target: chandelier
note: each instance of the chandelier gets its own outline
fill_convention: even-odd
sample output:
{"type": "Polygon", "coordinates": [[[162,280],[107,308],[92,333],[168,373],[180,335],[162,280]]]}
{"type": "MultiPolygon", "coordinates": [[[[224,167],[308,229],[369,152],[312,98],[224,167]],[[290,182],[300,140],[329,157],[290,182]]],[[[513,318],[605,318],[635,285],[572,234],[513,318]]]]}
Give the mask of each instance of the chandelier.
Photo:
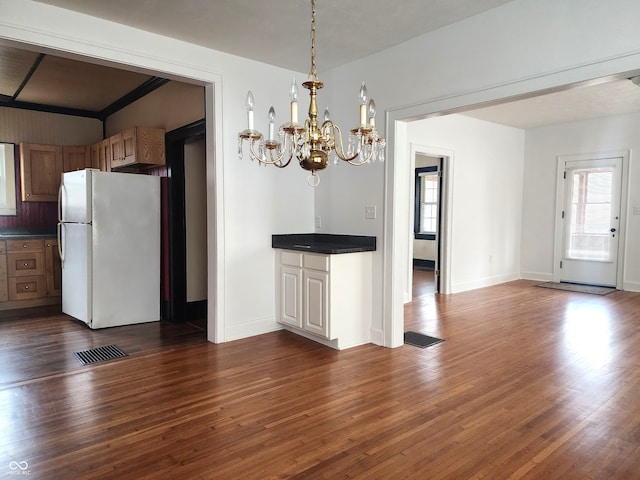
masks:
{"type": "Polygon", "coordinates": [[[341,130],[330,118],[328,109],[325,109],[322,124],[318,121],[317,91],[325,85],[317,79],[315,60],[316,35],[315,0],[311,0],[312,13],[311,22],[311,69],[306,82],[301,85],[309,90],[310,98],[308,116],[303,125],[298,123],[298,87],[294,78],[289,92],[291,111],[291,120],[280,127],[276,136],[275,125],[275,111],[272,105],[268,111],[269,129],[267,138],[254,129],[254,114],[255,102],[252,92],[248,92],[246,100],[248,127],[238,134],[238,158],[243,159],[243,144],[247,141],[251,159],[266,165],[273,165],[279,168],[287,167],[295,156],[302,168],[311,172],[307,180],[310,186],[316,186],[321,182],[317,172],[326,168],[331,160],[336,164],[341,160],[357,167],[377,160],[384,161],[385,140],[379,137],[375,125],[376,106],[373,99],[368,99],[366,85],[362,83],[359,94],[360,117],[360,126],[349,131],[347,151],[344,150],[341,130]]]}

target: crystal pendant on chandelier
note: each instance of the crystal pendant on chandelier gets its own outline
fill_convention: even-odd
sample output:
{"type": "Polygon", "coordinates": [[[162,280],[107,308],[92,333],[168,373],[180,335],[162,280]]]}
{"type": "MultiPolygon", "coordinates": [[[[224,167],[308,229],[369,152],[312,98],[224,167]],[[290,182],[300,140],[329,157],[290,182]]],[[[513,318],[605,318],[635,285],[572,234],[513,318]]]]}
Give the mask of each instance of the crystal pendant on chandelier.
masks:
{"type": "Polygon", "coordinates": [[[366,87],[363,81],[359,94],[359,126],[349,131],[347,150],[344,150],[341,130],[330,118],[328,108],[324,112],[324,117],[321,123],[318,118],[317,91],[325,85],[317,79],[315,60],[316,29],[315,14],[315,0],[311,0],[312,13],[311,30],[311,70],[307,81],[301,85],[309,91],[310,99],[308,114],[303,126],[298,123],[298,87],[294,77],[289,91],[291,114],[291,120],[280,127],[276,136],[275,131],[275,111],[272,105],[268,111],[269,130],[266,140],[262,134],[254,129],[254,114],[255,102],[252,92],[248,92],[246,102],[248,127],[238,134],[238,155],[242,159],[245,140],[249,145],[250,158],[266,165],[273,165],[279,168],[285,168],[294,157],[302,168],[311,172],[307,182],[313,186],[317,186],[320,180],[317,172],[327,167],[330,157],[337,164],[340,160],[358,166],[378,160],[384,161],[385,140],[379,137],[375,125],[376,106],[373,99],[369,99],[366,87]]]}

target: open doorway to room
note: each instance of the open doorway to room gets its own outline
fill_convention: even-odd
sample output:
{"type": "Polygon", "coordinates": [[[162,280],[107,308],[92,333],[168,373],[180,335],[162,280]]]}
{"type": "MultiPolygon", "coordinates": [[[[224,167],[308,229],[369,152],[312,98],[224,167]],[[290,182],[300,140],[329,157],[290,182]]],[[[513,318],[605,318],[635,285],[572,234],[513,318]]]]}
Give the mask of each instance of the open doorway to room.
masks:
{"type": "Polygon", "coordinates": [[[431,156],[423,153],[416,153],[414,160],[414,188],[412,269],[415,283],[416,275],[419,274],[422,288],[437,293],[439,292],[439,283],[440,273],[439,269],[440,235],[440,224],[442,203],[441,199],[442,185],[442,165],[444,157],[431,156]]]}
{"type": "Polygon", "coordinates": [[[188,322],[205,329],[207,324],[207,230],[205,119],[189,124],[166,134],[168,182],[167,192],[169,209],[168,216],[168,263],[169,291],[166,317],[173,322],[188,322]]]}

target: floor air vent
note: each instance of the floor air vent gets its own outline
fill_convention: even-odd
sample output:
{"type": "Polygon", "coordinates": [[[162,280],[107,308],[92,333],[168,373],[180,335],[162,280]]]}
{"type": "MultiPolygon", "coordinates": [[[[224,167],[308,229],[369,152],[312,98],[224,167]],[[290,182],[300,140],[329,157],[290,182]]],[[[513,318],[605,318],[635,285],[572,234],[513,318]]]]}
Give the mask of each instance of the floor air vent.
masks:
{"type": "Polygon", "coordinates": [[[85,365],[97,363],[115,359],[127,356],[128,355],[115,345],[109,345],[107,346],[99,347],[89,350],[78,352],[74,352],[73,355],[79,360],[82,365],[85,365]]]}

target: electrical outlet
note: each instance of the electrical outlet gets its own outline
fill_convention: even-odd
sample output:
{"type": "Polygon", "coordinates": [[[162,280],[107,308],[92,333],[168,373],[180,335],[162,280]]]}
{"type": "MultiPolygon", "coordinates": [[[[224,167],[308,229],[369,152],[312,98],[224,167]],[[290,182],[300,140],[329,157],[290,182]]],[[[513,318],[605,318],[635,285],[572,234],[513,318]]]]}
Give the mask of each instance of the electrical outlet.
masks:
{"type": "Polygon", "coordinates": [[[366,206],[365,209],[365,218],[368,219],[376,219],[376,206],[366,206]]]}
{"type": "Polygon", "coordinates": [[[321,228],[321,216],[316,216],[315,219],[315,228],[321,228]]]}
{"type": "Polygon", "coordinates": [[[633,215],[640,215],[640,207],[633,207],[633,215]]]}

